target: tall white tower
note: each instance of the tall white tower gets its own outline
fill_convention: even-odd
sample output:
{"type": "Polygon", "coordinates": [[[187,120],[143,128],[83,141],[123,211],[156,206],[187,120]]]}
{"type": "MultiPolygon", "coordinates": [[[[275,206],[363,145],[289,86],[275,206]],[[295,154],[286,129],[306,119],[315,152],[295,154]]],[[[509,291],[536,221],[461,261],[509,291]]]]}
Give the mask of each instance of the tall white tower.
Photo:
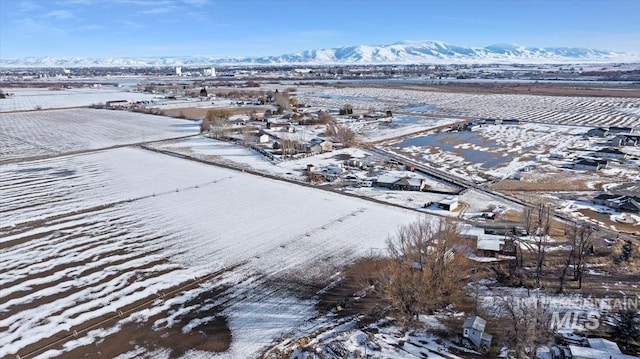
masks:
{"type": "Polygon", "coordinates": [[[182,76],[182,68],[181,66],[177,66],[175,69],[175,72],[177,76],[182,76]]]}

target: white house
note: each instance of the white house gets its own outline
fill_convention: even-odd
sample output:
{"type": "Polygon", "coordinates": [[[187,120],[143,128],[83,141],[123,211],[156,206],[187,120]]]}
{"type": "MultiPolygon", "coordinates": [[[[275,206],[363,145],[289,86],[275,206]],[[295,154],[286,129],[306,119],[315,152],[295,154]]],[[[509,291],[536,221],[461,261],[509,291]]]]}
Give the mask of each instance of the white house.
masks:
{"type": "Polygon", "coordinates": [[[259,136],[259,143],[268,143],[270,140],[270,136],[266,134],[262,134],[264,135],[259,136]]]}

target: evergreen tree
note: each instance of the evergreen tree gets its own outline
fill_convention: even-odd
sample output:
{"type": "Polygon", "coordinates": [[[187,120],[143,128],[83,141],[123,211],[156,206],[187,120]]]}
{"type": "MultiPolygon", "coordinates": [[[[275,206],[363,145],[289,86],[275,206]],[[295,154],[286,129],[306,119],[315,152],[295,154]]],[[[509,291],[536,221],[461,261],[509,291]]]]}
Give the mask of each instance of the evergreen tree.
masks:
{"type": "Polygon", "coordinates": [[[625,345],[632,341],[638,341],[640,338],[640,316],[636,309],[626,309],[620,311],[614,316],[612,326],[611,335],[615,338],[621,339],[625,345]]]}

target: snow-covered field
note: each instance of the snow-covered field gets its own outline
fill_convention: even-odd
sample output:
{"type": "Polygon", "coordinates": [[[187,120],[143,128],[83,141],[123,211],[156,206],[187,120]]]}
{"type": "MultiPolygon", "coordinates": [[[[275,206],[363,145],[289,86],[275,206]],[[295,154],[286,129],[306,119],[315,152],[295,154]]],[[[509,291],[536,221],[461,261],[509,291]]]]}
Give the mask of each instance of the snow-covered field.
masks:
{"type": "Polygon", "coordinates": [[[69,109],[67,110],[53,110],[17,113],[0,114],[0,162],[17,159],[45,155],[50,155],[83,150],[96,149],[127,144],[180,137],[199,133],[199,125],[194,122],[166,117],[149,115],[130,112],[89,109],[69,109]]]}
{"type": "Polygon", "coordinates": [[[362,142],[375,142],[402,136],[406,136],[417,132],[426,131],[435,128],[449,125],[458,122],[458,119],[440,118],[433,118],[422,116],[412,116],[396,115],[389,119],[373,120],[366,120],[346,121],[345,124],[357,134],[357,139],[362,142]]]}
{"type": "Polygon", "coordinates": [[[12,88],[4,90],[11,95],[4,99],[0,99],[0,112],[19,111],[29,111],[41,109],[50,109],[76,107],[84,107],[100,103],[104,104],[108,101],[121,100],[126,100],[131,102],[149,100],[154,99],[157,95],[141,93],[127,92],[117,88],[81,88],[56,90],[28,88],[12,88]]]}
{"type": "MultiPolygon", "coordinates": [[[[86,154],[0,165],[0,195],[2,202],[0,221],[0,333],[0,357],[22,355],[68,335],[64,342],[37,353],[39,358],[58,356],[81,346],[98,344],[129,323],[153,319],[154,329],[178,326],[177,330],[186,333],[215,318],[206,316],[181,322],[175,319],[214,304],[222,308],[216,315],[226,317],[233,338],[229,349],[220,355],[232,358],[247,357],[312,316],[312,303],[295,299],[286,287],[270,287],[267,282],[287,277],[287,284],[322,276],[335,265],[345,263],[370,250],[384,247],[385,240],[398,226],[416,220],[416,213],[311,188],[295,185],[132,148],[120,148],[86,154]],[[218,292],[212,304],[207,302],[187,305],[202,293],[218,292]],[[106,321],[86,332],[82,329],[101,320],[106,321]]],[[[148,349],[141,347],[125,349],[128,357],[143,355],[148,349]]],[[[191,350],[186,357],[200,357],[212,354],[191,350]]],[[[167,357],[170,353],[160,350],[156,356],[167,357]]]]}
{"type": "Polygon", "coordinates": [[[620,97],[616,98],[552,96],[497,94],[464,94],[394,89],[368,88],[343,88],[339,89],[324,89],[321,96],[307,96],[304,101],[315,106],[328,106],[332,108],[340,108],[348,103],[357,109],[374,109],[380,111],[391,109],[395,111],[418,104],[430,105],[434,107],[433,111],[441,114],[484,118],[507,119],[570,125],[607,126],[625,126],[640,127],[640,99],[620,97]]]}

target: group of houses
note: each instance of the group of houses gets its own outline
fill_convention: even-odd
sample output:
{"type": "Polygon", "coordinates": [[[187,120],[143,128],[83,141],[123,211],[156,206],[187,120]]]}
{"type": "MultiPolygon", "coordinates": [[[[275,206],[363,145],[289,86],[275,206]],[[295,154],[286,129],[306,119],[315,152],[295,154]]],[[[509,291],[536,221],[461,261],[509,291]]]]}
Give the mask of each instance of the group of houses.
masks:
{"type": "Polygon", "coordinates": [[[597,150],[591,153],[589,157],[579,157],[574,161],[573,168],[579,170],[596,171],[608,168],[609,162],[612,161],[623,162],[629,155],[617,148],[608,147],[597,150]]]}
{"type": "Polygon", "coordinates": [[[636,213],[640,213],[640,197],[604,193],[597,196],[593,199],[594,204],[602,205],[617,210],[627,212],[636,213]]]}
{"type": "Polygon", "coordinates": [[[640,146],[640,134],[634,128],[630,127],[617,126],[613,126],[608,128],[600,127],[593,128],[587,131],[586,136],[589,137],[599,137],[603,138],[612,137],[611,142],[612,145],[617,147],[628,146],[640,146]]]}
{"type": "Polygon", "coordinates": [[[297,139],[283,139],[263,131],[258,135],[258,147],[267,148],[270,150],[282,151],[293,157],[304,157],[333,151],[334,147],[334,143],[330,141],[317,137],[309,140],[297,139]]]}

